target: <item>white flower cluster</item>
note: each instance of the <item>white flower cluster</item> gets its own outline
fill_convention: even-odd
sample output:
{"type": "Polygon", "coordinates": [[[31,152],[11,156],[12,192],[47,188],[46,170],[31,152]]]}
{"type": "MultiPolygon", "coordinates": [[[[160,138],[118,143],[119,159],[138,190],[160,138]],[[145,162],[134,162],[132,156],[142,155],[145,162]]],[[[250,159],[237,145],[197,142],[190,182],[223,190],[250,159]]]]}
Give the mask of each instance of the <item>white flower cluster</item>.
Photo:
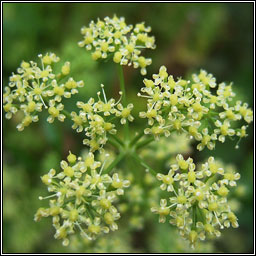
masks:
{"type": "Polygon", "coordinates": [[[164,223],[168,217],[170,224],[177,226],[179,230],[180,235],[184,237],[190,241],[192,247],[194,247],[197,239],[204,240],[206,236],[215,236],[219,237],[221,234],[219,229],[231,226],[237,229],[238,225],[237,218],[229,206],[227,198],[229,191],[228,187],[236,186],[236,181],[240,178],[240,174],[236,173],[232,170],[224,170],[214,158],[210,157],[207,162],[197,169],[191,158],[185,159],[179,154],[176,158],[176,163],[172,165],[167,175],[157,173],[157,179],[162,182],[160,189],[168,192],[168,198],[161,199],[159,207],[151,207],[152,212],[159,214],[159,222],[164,223]]]}
{"type": "Polygon", "coordinates": [[[81,47],[85,47],[87,51],[93,50],[92,57],[95,60],[102,58],[104,59],[109,56],[113,56],[113,61],[122,65],[133,65],[134,69],[140,67],[142,75],[146,75],[146,67],[152,63],[152,59],[141,56],[141,50],[146,48],[155,49],[155,38],[152,36],[147,36],[151,29],[150,27],[145,27],[144,23],[135,24],[135,28],[131,25],[127,25],[123,17],[119,18],[115,16],[113,18],[105,17],[103,21],[99,19],[96,23],[93,21],[90,22],[89,27],[82,27],[81,32],[84,37],[83,40],[77,44],[81,47]]]}
{"type": "Polygon", "coordinates": [[[116,117],[121,119],[121,124],[125,124],[128,121],[132,122],[135,118],[131,115],[131,111],[133,108],[133,104],[129,104],[125,107],[120,103],[121,97],[117,102],[112,98],[108,101],[104,90],[104,85],[101,85],[104,100],[100,98],[101,92],[97,93],[98,97],[98,101],[96,101],[91,97],[87,103],[81,102],[82,101],[77,102],[77,107],[81,109],[78,114],[75,112],[71,112],[71,116],[74,123],[72,128],[79,132],[85,131],[85,135],[89,138],[82,140],[84,144],[90,147],[90,150],[93,152],[100,149],[104,146],[107,141],[107,133],[114,134],[116,133],[115,125],[113,121],[116,117]]]}
{"type": "Polygon", "coordinates": [[[17,73],[13,73],[9,80],[9,84],[4,89],[5,91],[3,97],[4,109],[6,113],[6,118],[11,119],[14,114],[21,110],[24,115],[22,122],[17,125],[17,129],[21,131],[33,122],[37,122],[39,119],[37,114],[42,111],[42,107],[48,109],[49,116],[47,120],[49,122],[53,122],[56,117],[63,122],[66,116],[62,112],[64,107],[61,103],[63,97],[69,98],[74,94],[78,93],[77,87],[81,87],[84,86],[83,81],[76,82],[72,77],[67,77],[70,71],[70,63],[66,62],[61,68],[61,72],[57,74],[54,70],[54,64],[61,59],[53,53],[48,53],[43,56],[42,54],[38,55],[41,67],[39,67],[37,63],[32,61],[28,62],[23,61],[17,71],[17,73]],[[66,82],[60,84],[58,81],[65,78],[66,82]]]}
{"type": "Polygon", "coordinates": [[[46,197],[39,197],[39,199],[50,199],[49,204],[50,208],[39,208],[35,216],[35,221],[39,221],[43,217],[52,216],[53,225],[56,230],[55,239],[62,239],[65,246],[69,243],[69,235],[74,233],[76,228],[80,232],[83,237],[92,240],[103,233],[107,233],[111,230],[114,231],[118,229],[116,221],[120,218],[120,214],[114,204],[117,200],[119,196],[124,194],[124,189],[130,185],[130,181],[121,179],[116,172],[111,176],[107,174],[103,174],[105,162],[101,165],[101,162],[95,161],[93,153],[89,153],[83,160],[81,157],[77,158],[74,154],[70,153],[67,158],[68,162],[63,160],[60,164],[62,171],[58,173],[52,168],[49,173],[41,177],[43,183],[48,187],[48,191],[53,194],[46,197]]]}
{"type": "Polygon", "coordinates": [[[203,70],[200,71],[199,75],[193,73],[191,81],[182,79],[174,80],[173,76],[168,75],[166,67],[162,66],[157,74],[152,75],[154,80],[144,79],[144,86],[140,91],[144,94],[138,93],[138,96],[147,98],[147,112],[140,112],[140,118],[147,118],[149,127],[145,129],[145,134],[152,134],[157,138],[162,135],[169,136],[172,131],[184,132],[199,142],[196,149],[202,150],[206,147],[211,150],[214,149],[216,140],[224,142],[226,137],[237,136],[241,138],[246,136],[246,125],[236,129],[238,120],[244,119],[247,124],[253,121],[253,114],[252,109],[248,108],[248,104],[240,101],[233,102],[233,98],[235,94],[232,90],[232,84],[221,83],[217,85],[216,80],[212,75],[203,70]]]}

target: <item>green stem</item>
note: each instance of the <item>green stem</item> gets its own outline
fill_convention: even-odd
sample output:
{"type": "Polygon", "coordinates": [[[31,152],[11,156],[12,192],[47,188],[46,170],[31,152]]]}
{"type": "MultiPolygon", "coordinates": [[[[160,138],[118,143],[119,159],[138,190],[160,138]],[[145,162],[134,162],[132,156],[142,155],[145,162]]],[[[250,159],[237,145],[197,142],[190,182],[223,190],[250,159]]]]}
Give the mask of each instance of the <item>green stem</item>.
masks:
{"type": "Polygon", "coordinates": [[[103,172],[105,174],[109,173],[124,157],[125,156],[125,152],[121,152],[118,156],[103,172]]]}
{"type": "Polygon", "coordinates": [[[57,82],[59,85],[61,81],[62,83],[64,79],[68,77],[66,76],[61,73],[57,74],[57,78],[56,76],[57,80],[57,82]]]}
{"type": "Polygon", "coordinates": [[[148,138],[141,142],[137,144],[136,149],[138,149],[147,145],[156,139],[153,137],[150,138],[148,138]]]}
{"type": "Polygon", "coordinates": [[[205,224],[207,223],[206,220],[204,213],[203,213],[201,208],[197,207],[197,209],[199,213],[199,214],[201,217],[202,222],[205,224]]]}
{"type": "Polygon", "coordinates": [[[124,145],[124,144],[117,136],[110,134],[109,133],[109,137],[113,138],[122,148],[124,145]]]}
{"type": "Polygon", "coordinates": [[[109,136],[108,141],[109,143],[118,149],[120,149],[121,145],[111,138],[109,136]]]}
{"type": "MultiPolygon", "coordinates": [[[[125,87],[124,77],[123,68],[121,65],[118,65],[118,72],[120,84],[120,88],[122,92],[122,101],[125,107],[127,106],[126,92],[125,87]]],[[[124,127],[125,137],[125,141],[129,141],[129,136],[130,138],[129,131],[129,121],[127,120],[124,127]]]]}
{"type": "Polygon", "coordinates": [[[170,111],[171,107],[170,106],[166,107],[163,111],[163,117],[165,120],[168,115],[170,111]]]}
{"type": "Polygon", "coordinates": [[[152,168],[146,163],[145,163],[143,159],[142,159],[135,153],[133,153],[131,154],[134,159],[142,166],[149,170],[150,171],[152,175],[156,176],[157,175],[157,171],[156,171],[152,168]]]}
{"type": "Polygon", "coordinates": [[[205,178],[204,183],[207,183],[209,185],[213,184],[216,179],[217,179],[218,175],[216,174],[209,176],[205,178]]]}
{"type": "Polygon", "coordinates": [[[140,140],[140,139],[144,134],[144,129],[132,139],[130,143],[130,146],[134,146],[132,145],[136,144],[136,142],[140,140]]]}
{"type": "Polygon", "coordinates": [[[193,220],[192,229],[195,230],[196,228],[197,217],[196,214],[196,207],[197,207],[195,203],[192,208],[193,220]]]}
{"type": "Polygon", "coordinates": [[[71,121],[72,119],[71,114],[67,111],[63,109],[62,112],[63,114],[67,116],[71,121]]]}
{"type": "Polygon", "coordinates": [[[120,86],[120,88],[122,92],[122,100],[124,105],[127,105],[126,98],[126,94],[125,85],[124,78],[123,67],[120,65],[118,65],[118,71],[120,86]]]}
{"type": "Polygon", "coordinates": [[[90,219],[93,220],[94,219],[94,215],[91,211],[89,207],[85,204],[84,205],[87,211],[87,213],[90,219]]]}

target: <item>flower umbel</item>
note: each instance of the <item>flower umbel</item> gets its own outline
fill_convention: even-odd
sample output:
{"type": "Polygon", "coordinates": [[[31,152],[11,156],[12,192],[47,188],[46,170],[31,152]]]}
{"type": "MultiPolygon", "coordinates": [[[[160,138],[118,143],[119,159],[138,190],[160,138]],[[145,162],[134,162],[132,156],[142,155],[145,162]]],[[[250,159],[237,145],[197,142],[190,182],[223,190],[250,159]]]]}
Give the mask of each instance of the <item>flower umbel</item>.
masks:
{"type": "Polygon", "coordinates": [[[94,160],[94,156],[91,152],[86,158],[77,157],[70,152],[66,161],[62,160],[60,164],[62,171],[58,173],[52,168],[48,173],[41,177],[42,181],[47,187],[51,195],[44,197],[39,197],[40,200],[45,199],[49,199],[49,208],[39,208],[35,216],[35,221],[39,221],[43,217],[51,216],[53,219],[53,225],[56,230],[55,239],[62,239],[65,246],[69,244],[69,235],[79,231],[82,236],[90,240],[94,239],[102,233],[107,233],[111,230],[117,230],[118,226],[116,222],[121,216],[114,204],[120,195],[124,194],[124,188],[128,187],[131,182],[119,178],[117,172],[111,176],[107,174],[103,174],[105,162],[101,163],[94,160]]]}
{"type": "Polygon", "coordinates": [[[206,236],[220,236],[220,230],[231,225],[236,229],[238,226],[237,218],[228,204],[227,196],[229,192],[228,186],[236,186],[235,180],[239,180],[240,174],[233,172],[225,172],[224,170],[214,158],[210,157],[207,162],[197,169],[191,158],[185,160],[181,155],[177,155],[175,164],[172,164],[168,175],[157,174],[157,178],[162,182],[160,189],[168,191],[168,197],[160,200],[160,207],[152,207],[151,211],[159,215],[159,222],[165,222],[167,218],[171,224],[176,226],[179,230],[180,235],[184,237],[190,241],[192,247],[194,247],[198,239],[204,240],[206,236]]]}
{"type": "Polygon", "coordinates": [[[139,23],[134,26],[132,25],[127,25],[123,17],[119,18],[116,15],[112,18],[106,17],[102,20],[98,19],[97,22],[91,21],[88,27],[82,27],[81,32],[84,38],[77,44],[81,47],[85,47],[87,50],[92,51],[92,57],[94,60],[101,59],[105,59],[111,56],[114,62],[118,63],[121,65],[133,65],[134,68],[141,68],[141,75],[146,75],[146,67],[152,63],[152,59],[141,56],[142,49],[155,49],[155,40],[153,36],[149,36],[148,34],[151,30],[151,27],[146,27],[144,23],[139,23]]]}
{"type": "Polygon", "coordinates": [[[236,135],[240,138],[246,136],[246,130],[247,126],[244,125],[240,128],[237,127],[237,121],[243,119],[248,123],[252,122],[252,111],[246,103],[242,105],[241,101],[232,102],[235,94],[232,90],[232,84],[228,85],[224,83],[217,84],[216,80],[212,74],[208,74],[205,70],[201,70],[199,74],[192,74],[192,80],[186,80],[179,78],[176,82],[172,75],[168,75],[166,67],[161,66],[158,74],[153,74],[153,80],[146,79],[142,80],[145,86],[141,90],[142,93],[138,93],[138,96],[147,99],[147,111],[139,113],[141,118],[147,118],[149,127],[144,130],[145,134],[153,134],[157,140],[162,135],[168,137],[173,130],[179,133],[184,133],[198,141],[197,149],[201,151],[206,147],[211,150],[215,148],[215,142],[218,140],[223,143],[227,137],[232,137],[236,135]],[[213,93],[211,88],[217,87],[217,94],[213,93]]]}
{"type": "Polygon", "coordinates": [[[42,111],[43,108],[48,109],[49,115],[47,121],[52,122],[56,118],[63,122],[66,116],[62,111],[65,106],[61,104],[62,98],[69,98],[74,94],[78,93],[77,88],[84,86],[83,81],[76,82],[71,76],[68,80],[66,79],[70,69],[70,63],[66,62],[62,67],[62,73],[57,73],[53,63],[59,62],[60,58],[53,53],[48,53],[45,55],[40,54],[38,55],[40,62],[39,64],[33,61],[27,62],[23,61],[17,71],[17,73],[13,73],[9,80],[9,84],[5,88],[5,92],[3,96],[4,109],[6,113],[6,118],[11,119],[13,115],[17,113],[19,110],[23,112],[23,119],[20,124],[17,125],[17,129],[21,131],[33,122],[37,122],[39,120],[38,113],[42,111]],[[64,84],[58,82],[62,77],[63,81],[67,80],[64,84]]]}
{"type": "Polygon", "coordinates": [[[97,93],[98,97],[98,101],[96,101],[92,98],[86,103],[79,101],[77,102],[77,106],[80,110],[78,114],[74,112],[71,113],[72,119],[74,123],[72,128],[79,132],[85,131],[85,134],[87,138],[83,140],[84,144],[90,147],[90,150],[93,152],[97,150],[102,150],[102,148],[106,143],[108,139],[107,134],[116,134],[117,131],[115,127],[119,124],[113,121],[118,118],[122,119],[120,121],[123,126],[127,121],[133,122],[134,118],[131,114],[133,108],[133,104],[129,104],[126,108],[120,103],[122,95],[122,92],[119,92],[121,96],[117,103],[116,100],[112,98],[107,100],[106,94],[104,89],[104,85],[101,86],[102,91],[97,93]],[[104,95],[102,100],[101,95],[104,95]]]}

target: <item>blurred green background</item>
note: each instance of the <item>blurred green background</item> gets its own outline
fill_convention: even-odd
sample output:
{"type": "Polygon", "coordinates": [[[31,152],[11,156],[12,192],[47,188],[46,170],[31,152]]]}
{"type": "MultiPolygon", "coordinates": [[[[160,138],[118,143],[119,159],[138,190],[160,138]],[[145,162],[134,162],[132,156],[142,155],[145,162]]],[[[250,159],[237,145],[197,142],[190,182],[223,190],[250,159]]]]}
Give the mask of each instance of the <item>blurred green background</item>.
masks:
{"type": "MultiPolygon", "coordinates": [[[[108,97],[116,96],[119,88],[115,65],[111,62],[92,62],[89,53],[77,46],[77,42],[81,40],[80,29],[83,25],[88,25],[91,20],[116,15],[125,17],[127,24],[133,24],[143,21],[152,28],[152,33],[155,37],[157,47],[154,51],[148,50],[144,55],[152,58],[153,62],[149,68],[147,78],[158,71],[160,66],[165,65],[170,73],[177,77],[184,77],[203,68],[214,74],[218,81],[234,82],[233,88],[239,98],[253,106],[253,3],[129,3],[74,3],[31,3],[3,3],[3,84],[7,85],[9,76],[14,72],[22,61],[35,60],[38,54],[53,51],[64,60],[71,61],[71,74],[77,80],[81,79],[85,81],[85,86],[79,94],[66,102],[68,110],[72,110],[77,100],[86,100],[99,89],[101,83],[105,84],[108,97]]],[[[38,223],[33,222],[33,216],[41,202],[37,199],[39,195],[45,194],[45,188],[40,180],[40,176],[51,168],[58,167],[60,160],[67,156],[68,149],[77,154],[82,150],[82,136],[75,133],[70,127],[71,123],[50,125],[45,122],[47,115],[43,115],[39,123],[30,126],[20,133],[16,130],[17,120],[3,120],[3,137],[4,157],[3,176],[4,180],[3,225],[3,247],[5,253],[86,252],[88,248],[76,246],[65,248],[53,238],[53,229],[48,219],[38,223]]],[[[252,125],[248,128],[249,136],[241,142],[238,151],[234,147],[236,141],[229,141],[224,144],[218,143],[214,152],[206,149],[202,152],[196,151],[194,145],[190,155],[200,162],[212,154],[227,163],[232,163],[241,174],[242,189],[236,195],[239,221],[240,225],[239,229],[230,229],[224,232],[222,238],[203,247],[201,252],[211,252],[248,253],[253,251],[253,129],[252,125]]],[[[170,226],[156,224],[135,232],[126,232],[126,226],[115,235],[110,235],[111,244],[99,241],[96,247],[103,252],[193,252],[183,246],[183,242],[176,239],[176,234],[170,226]],[[149,229],[154,236],[145,236],[149,229]],[[141,242],[133,241],[142,236],[141,242]]],[[[125,76],[129,100],[135,104],[137,113],[144,107],[135,95],[142,85],[142,77],[136,69],[125,67],[125,76]]],[[[140,122],[134,122],[133,129],[140,126],[140,122]]]]}

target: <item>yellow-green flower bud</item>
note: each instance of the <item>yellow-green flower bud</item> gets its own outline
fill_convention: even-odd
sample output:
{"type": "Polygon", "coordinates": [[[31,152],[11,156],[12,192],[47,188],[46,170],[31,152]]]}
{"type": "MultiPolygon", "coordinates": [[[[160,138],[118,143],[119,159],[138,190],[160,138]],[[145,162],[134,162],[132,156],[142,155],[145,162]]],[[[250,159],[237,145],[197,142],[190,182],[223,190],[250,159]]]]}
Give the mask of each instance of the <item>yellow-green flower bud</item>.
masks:
{"type": "Polygon", "coordinates": [[[12,104],[10,103],[8,103],[4,105],[4,110],[7,112],[9,112],[12,107],[12,104]]]}
{"type": "Polygon", "coordinates": [[[61,212],[61,208],[57,206],[53,206],[55,207],[51,207],[50,210],[50,214],[51,216],[55,216],[59,214],[61,212]]]}
{"type": "Polygon", "coordinates": [[[92,43],[94,39],[93,36],[89,35],[90,36],[86,36],[85,40],[84,38],[84,43],[87,44],[91,44],[92,43]]]}
{"type": "Polygon", "coordinates": [[[219,195],[224,197],[227,196],[228,192],[229,194],[229,191],[224,185],[220,187],[217,191],[217,192],[219,195]]]}
{"type": "Polygon", "coordinates": [[[196,175],[194,171],[189,171],[188,174],[188,180],[190,183],[194,183],[196,179],[196,175]]]}
{"type": "Polygon", "coordinates": [[[192,106],[194,110],[194,111],[199,112],[200,112],[204,109],[203,108],[200,104],[201,103],[197,102],[192,105],[192,106]]]}
{"type": "Polygon", "coordinates": [[[28,62],[22,61],[21,66],[22,68],[26,69],[30,67],[30,64],[28,62]]]}
{"type": "Polygon", "coordinates": [[[57,234],[58,234],[56,238],[58,239],[62,239],[66,237],[67,236],[67,232],[65,228],[63,227],[62,227],[57,230],[57,234]]]}
{"type": "Polygon", "coordinates": [[[147,66],[145,57],[141,56],[138,58],[138,62],[141,68],[142,67],[143,68],[147,66]]]}
{"type": "Polygon", "coordinates": [[[114,219],[112,215],[110,214],[112,213],[107,212],[106,214],[105,212],[104,219],[106,223],[106,224],[111,225],[114,221],[114,219]]]}
{"type": "Polygon", "coordinates": [[[208,208],[210,211],[216,211],[218,208],[218,204],[215,202],[211,203],[209,203],[208,208]]]}
{"type": "Polygon", "coordinates": [[[28,115],[29,116],[26,116],[23,120],[23,125],[26,126],[30,125],[32,121],[32,117],[28,115]]]}
{"type": "Polygon", "coordinates": [[[157,111],[154,109],[151,110],[146,113],[147,118],[155,118],[157,115],[157,111]]]}
{"type": "Polygon", "coordinates": [[[162,179],[163,183],[168,184],[172,184],[174,182],[173,178],[168,175],[164,175],[162,179]]]}
{"type": "Polygon", "coordinates": [[[184,160],[179,160],[178,163],[179,167],[183,170],[186,170],[188,167],[188,163],[184,160]]]}
{"type": "Polygon", "coordinates": [[[110,131],[113,127],[113,125],[111,123],[107,122],[108,123],[104,123],[104,130],[106,131],[110,131]]]}
{"type": "Polygon", "coordinates": [[[196,231],[195,230],[191,230],[193,231],[190,231],[189,236],[189,241],[192,242],[190,243],[194,245],[197,239],[198,235],[196,231]]]}
{"type": "Polygon", "coordinates": [[[84,188],[86,187],[80,186],[79,187],[76,191],[76,195],[78,198],[84,195],[86,189],[84,188]]]}
{"type": "Polygon", "coordinates": [[[228,132],[229,126],[227,124],[223,124],[220,128],[221,134],[225,136],[229,133],[228,132]]]}
{"type": "Polygon", "coordinates": [[[194,193],[195,196],[198,201],[200,201],[204,199],[204,195],[202,191],[200,189],[196,189],[194,193]]]}
{"type": "Polygon", "coordinates": [[[153,81],[148,79],[144,79],[143,81],[146,87],[150,88],[154,87],[154,82],[153,81]]]}
{"type": "Polygon", "coordinates": [[[70,72],[70,62],[66,62],[62,67],[62,69],[61,70],[63,75],[68,75],[70,72]]]}
{"type": "Polygon", "coordinates": [[[119,31],[117,31],[114,33],[114,37],[117,39],[119,39],[122,35],[123,34],[119,31]]]}
{"type": "Polygon", "coordinates": [[[96,51],[92,53],[92,59],[95,60],[99,59],[102,55],[100,51],[96,51]]]}
{"type": "Polygon", "coordinates": [[[93,155],[88,155],[85,160],[84,162],[86,167],[88,167],[92,166],[94,162],[94,159],[93,155]]]}
{"type": "Polygon", "coordinates": [[[94,225],[93,224],[89,226],[88,229],[89,232],[95,234],[99,234],[101,230],[100,226],[94,225]]]}
{"type": "Polygon", "coordinates": [[[69,216],[70,221],[75,222],[78,218],[79,215],[77,210],[75,209],[74,209],[70,211],[69,216]]]}
{"type": "Polygon", "coordinates": [[[74,173],[74,171],[72,167],[69,166],[64,169],[64,174],[69,177],[73,177],[74,173]]]}
{"type": "Polygon", "coordinates": [[[36,103],[34,101],[30,101],[28,104],[27,109],[28,112],[33,112],[34,111],[36,107],[36,103]]]}
{"type": "Polygon", "coordinates": [[[218,172],[218,167],[216,163],[210,163],[209,166],[210,171],[214,174],[218,172]]]}
{"type": "Polygon", "coordinates": [[[33,89],[33,91],[35,95],[39,95],[42,94],[42,89],[38,87],[37,87],[33,89]]]}
{"type": "Polygon", "coordinates": [[[176,219],[176,223],[177,227],[183,227],[185,223],[184,222],[184,218],[183,218],[179,216],[177,216],[176,219]]]}
{"type": "Polygon", "coordinates": [[[170,99],[171,106],[172,104],[173,106],[177,104],[178,102],[178,98],[176,94],[171,94],[169,99],[170,99]]]}
{"type": "Polygon", "coordinates": [[[103,42],[101,45],[101,49],[103,52],[107,52],[108,50],[108,43],[107,42],[103,42]]]}
{"type": "Polygon", "coordinates": [[[225,173],[224,175],[224,179],[230,180],[231,181],[235,180],[235,175],[232,173],[225,173]]]}
{"type": "Polygon", "coordinates": [[[160,207],[158,213],[159,211],[159,215],[168,215],[170,213],[170,209],[166,207],[160,207]]]}
{"type": "Polygon", "coordinates": [[[74,164],[75,163],[77,158],[76,159],[76,155],[72,154],[70,150],[69,152],[69,154],[67,158],[67,159],[69,163],[74,164]]]}
{"type": "Polygon", "coordinates": [[[128,44],[128,46],[127,44],[125,48],[129,51],[127,52],[132,53],[134,50],[134,46],[131,44],[128,44]]]}
{"type": "Polygon", "coordinates": [[[193,136],[195,137],[197,135],[198,131],[196,127],[192,126],[190,126],[189,129],[189,133],[193,136]]]}
{"type": "Polygon", "coordinates": [[[70,79],[65,83],[65,87],[68,89],[73,89],[77,87],[77,85],[76,81],[72,80],[74,79],[70,79]]]}
{"type": "Polygon", "coordinates": [[[56,88],[55,86],[53,90],[54,92],[54,93],[61,96],[64,95],[64,88],[60,87],[61,86],[56,86],[56,88]]]}
{"type": "Polygon", "coordinates": [[[123,187],[123,183],[122,180],[116,179],[117,180],[113,180],[112,185],[114,188],[122,188],[123,187]]]}
{"type": "Polygon", "coordinates": [[[178,203],[181,204],[185,204],[187,200],[186,197],[187,196],[185,196],[181,195],[183,196],[178,196],[177,199],[178,203]]]}
{"type": "Polygon", "coordinates": [[[231,223],[237,221],[237,217],[236,216],[233,212],[229,212],[228,215],[228,219],[229,219],[231,223]]]}
{"type": "Polygon", "coordinates": [[[129,116],[131,111],[130,109],[126,108],[124,108],[121,113],[121,116],[125,118],[129,116]]]}
{"type": "Polygon", "coordinates": [[[48,70],[45,70],[41,71],[41,76],[42,78],[50,76],[49,75],[49,71],[48,70]]]}
{"type": "Polygon", "coordinates": [[[47,185],[50,185],[52,180],[51,179],[49,176],[50,175],[45,174],[47,175],[43,175],[41,178],[42,182],[47,185]]]}
{"type": "Polygon", "coordinates": [[[122,59],[122,55],[121,52],[115,52],[113,59],[114,62],[116,63],[120,63],[121,59],[122,59]]]}
{"type": "Polygon", "coordinates": [[[209,233],[211,233],[209,234],[213,233],[214,229],[212,225],[208,223],[204,225],[204,230],[209,233]]]}
{"type": "Polygon", "coordinates": [[[48,111],[50,115],[52,115],[54,117],[58,117],[59,115],[59,110],[55,107],[51,106],[53,107],[49,107],[48,111]]]}
{"type": "Polygon", "coordinates": [[[49,57],[51,56],[45,55],[42,59],[43,63],[47,65],[51,65],[52,61],[53,60],[49,57]]]}
{"type": "Polygon", "coordinates": [[[109,209],[109,208],[111,205],[111,203],[108,199],[104,198],[100,200],[100,205],[105,209],[109,209]]]}

